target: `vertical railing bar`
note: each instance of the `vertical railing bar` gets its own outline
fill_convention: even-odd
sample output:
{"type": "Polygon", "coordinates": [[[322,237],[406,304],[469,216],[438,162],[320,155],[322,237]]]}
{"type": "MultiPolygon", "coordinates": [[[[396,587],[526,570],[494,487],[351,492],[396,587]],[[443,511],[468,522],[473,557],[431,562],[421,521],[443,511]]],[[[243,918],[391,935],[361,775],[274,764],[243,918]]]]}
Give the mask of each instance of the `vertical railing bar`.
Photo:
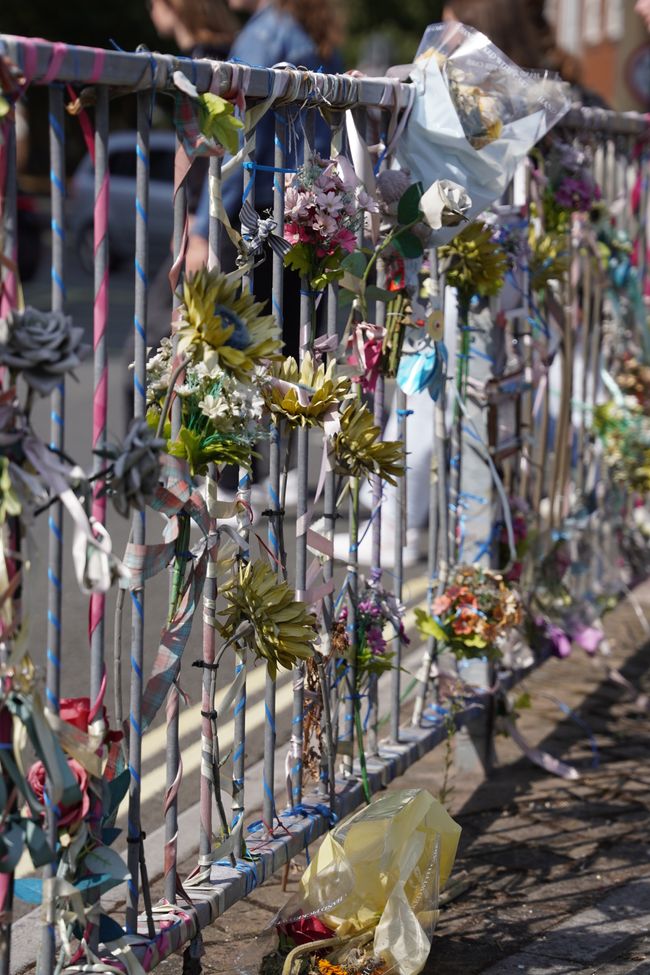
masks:
{"type": "MultiPolygon", "coordinates": [[[[245,801],[246,715],[247,690],[245,677],[235,702],[234,710],[233,776],[232,793],[232,823],[233,827],[244,817],[245,801]]],[[[243,174],[243,200],[248,199],[253,207],[255,199],[255,161],[256,131],[254,126],[246,136],[246,150],[243,174]]],[[[243,506],[238,507],[237,521],[240,534],[248,543],[248,530],[250,526],[250,502],[251,490],[249,472],[242,468],[239,472],[237,495],[237,500],[243,502],[243,506]]],[[[246,668],[246,649],[235,643],[235,678],[246,668]]],[[[242,291],[254,291],[254,274],[252,266],[242,278],[242,291]]],[[[250,555],[248,547],[240,550],[239,557],[241,561],[248,562],[250,555]]],[[[247,229],[242,226],[242,235],[247,229]]]]}
{"type": "MultiPolygon", "coordinates": [[[[268,831],[272,833],[276,812],[274,795],[276,732],[276,681],[267,673],[265,680],[265,703],[263,785],[263,819],[268,831]]],[[[270,548],[277,563],[278,578],[282,578],[284,573],[280,548],[280,514],[276,514],[280,509],[281,427],[281,420],[273,416],[270,427],[268,499],[270,511],[267,536],[270,548]]],[[[286,125],[286,116],[283,109],[277,109],[275,113],[274,154],[273,195],[273,217],[278,235],[284,236],[284,180],[286,125]]],[[[283,333],[284,297],[284,264],[281,256],[274,252],[272,258],[272,310],[283,333]]]]}
{"type": "MultiPolygon", "coordinates": [[[[0,303],[0,313],[6,314],[16,306],[18,280],[16,272],[11,269],[17,266],[18,252],[17,223],[17,170],[15,125],[9,125],[4,131],[6,138],[5,149],[7,162],[5,173],[5,193],[2,232],[3,230],[2,248],[4,257],[8,259],[8,265],[0,271],[0,281],[2,288],[0,303]]],[[[13,907],[14,891],[14,873],[0,874],[0,915],[10,919],[13,907]]],[[[0,921],[0,975],[9,975],[12,931],[10,921],[0,921]]],[[[2,744],[6,746],[10,742],[12,721],[6,710],[2,712],[2,744]]],[[[7,664],[9,657],[9,649],[8,641],[1,640],[0,645],[0,663],[7,664]]],[[[18,533],[11,541],[20,541],[18,533]]]]}
{"type": "MultiPolygon", "coordinates": [[[[215,705],[213,694],[216,683],[216,674],[214,670],[216,643],[215,615],[217,592],[217,580],[214,574],[215,560],[211,557],[204,585],[203,598],[202,659],[204,666],[202,671],[201,741],[200,815],[199,832],[199,870],[209,866],[213,840],[212,809],[213,797],[220,803],[220,796],[216,796],[213,781],[214,767],[216,762],[214,733],[211,713],[215,705]]],[[[208,269],[219,268],[219,260],[221,237],[221,222],[210,204],[208,224],[208,269]]],[[[209,163],[209,180],[211,201],[215,189],[220,199],[221,158],[211,157],[209,163]]],[[[216,465],[209,464],[205,485],[219,483],[216,465]]],[[[212,533],[216,527],[215,520],[211,516],[209,528],[212,533]]]]}
{"type": "MultiPolygon", "coordinates": [[[[65,192],[65,143],[63,91],[60,86],[51,85],[48,92],[49,106],[50,184],[51,208],[51,305],[53,311],[63,311],[65,306],[65,218],[64,214],[65,192]]],[[[62,601],[63,535],[63,506],[57,502],[49,512],[47,647],[46,654],[46,706],[49,711],[58,715],[60,699],[62,601]]],[[[54,970],[56,941],[54,901],[49,898],[43,927],[39,969],[40,975],[48,975],[54,970]]],[[[55,450],[62,450],[64,445],[65,388],[63,379],[52,393],[50,399],[50,446],[55,450]]],[[[57,835],[57,818],[54,806],[49,804],[47,819],[47,836],[52,849],[56,849],[57,835]]],[[[54,877],[56,870],[54,863],[43,870],[46,883],[54,877]]]]}
{"type": "MultiPolygon", "coordinates": [[[[403,551],[406,539],[407,523],[407,485],[408,471],[406,462],[404,475],[398,479],[397,496],[397,514],[395,527],[393,591],[395,596],[399,602],[403,602],[404,580],[403,551]]],[[[398,387],[396,396],[397,422],[397,440],[403,444],[403,451],[405,456],[407,449],[407,421],[408,407],[406,394],[398,387]]],[[[399,715],[400,675],[399,670],[396,666],[392,674],[391,739],[395,742],[399,741],[399,715]]],[[[400,639],[396,635],[395,642],[396,648],[400,639]]]]}
{"type": "MultiPolygon", "coordinates": [[[[127,829],[128,843],[128,865],[131,878],[127,885],[126,929],[130,933],[137,933],[140,865],[143,855],[143,840],[141,832],[142,699],[143,693],[144,631],[144,607],[145,591],[143,587],[131,592],[132,607],[131,622],[131,662],[128,760],[130,773],[127,829]]],[[[135,234],[135,268],[133,400],[133,417],[142,420],[146,414],[147,301],[148,295],[149,251],[148,216],[149,208],[150,119],[153,98],[149,91],[140,91],[137,96],[136,197],[135,234]]],[[[144,510],[133,513],[131,532],[134,545],[144,545],[146,538],[146,518],[144,510]]],[[[140,877],[144,888],[145,877],[140,877]]]]}
{"type": "MultiPolygon", "coordinates": [[[[434,422],[432,432],[432,451],[429,484],[429,525],[427,563],[428,576],[427,611],[431,614],[434,592],[440,594],[445,562],[440,549],[448,544],[447,500],[441,501],[442,484],[446,484],[446,439],[444,419],[444,406],[440,416],[440,405],[444,400],[444,390],[445,382],[443,378],[441,392],[434,406],[434,422]]],[[[420,726],[429,688],[431,668],[437,649],[437,641],[431,636],[427,641],[419,676],[419,686],[414,705],[411,724],[416,727],[420,726]]],[[[430,248],[429,253],[431,279],[436,280],[441,302],[444,308],[445,278],[439,273],[436,248],[430,248]]],[[[399,703],[400,689],[400,676],[394,674],[393,707],[395,707],[395,694],[399,703]]],[[[436,353],[441,356],[441,343],[435,342],[436,353]]],[[[394,727],[399,728],[398,722],[394,722],[394,727]]]]}
{"type": "MultiPolygon", "coordinates": [[[[304,598],[307,585],[307,538],[309,443],[309,429],[302,426],[298,429],[297,446],[298,451],[297,466],[297,476],[298,492],[297,503],[295,588],[299,598],[304,598]]],[[[293,668],[293,707],[290,745],[291,763],[291,790],[290,805],[294,807],[301,803],[302,795],[302,760],[305,664],[300,660],[293,668]]],[[[302,277],[300,303],[300,362],[304,360],[306,354],[312,351],[314,337],[312,326],[312,319],[315,305],[310,280],[302,277]]],[[[308,163],[314,153],[315,124],[314,111],[308,110],[304,126],[304,162],[308,163]]]]}
{"type": "MultiPolygon", "coordinates": [[[[94,301],[93,316],[94,350],[93,373],[93,423],[92,438],[93,453],[92,475],[99,475],[105,462],[96,452],[105,449],[107,441],[108,357],[106,333],[108,320],[109,282],[109,260],[108,211],[110,178],[108,166],[109,101],[107,86],[97,88],[95,111],[95,192],[94,217],[94,301]]],[[[90,647],[90,700],[95,730],[104,730],[101,704],[105,686],[105,595],[96,593],[90,596],[89,625],[90,647]]],[[[106,524],[106,495],[101,493],[99,480],[93,489],[92,516],[100,524],[106,524]]],[[[88,939],[91,950],[97,950],[99,931],[97,925],[92,925],[88,939]]]]}
{"type": "MultiPolygon", "coordinates": [[[[93,415],[93,451],[101,450],[106,446],[107,424],[108,361],[106,335],[108,304],[109,247],[108,230],[108,191],[109,183],[108,160],[108,130],[109,124],[108,91],[107,87],[98,87],[95,113],[95,231],[94,290],[95,295],[94,316],[94,392],[93,415]]],[[[91,617],[90,621],[91,655],[90,697],[93,707],[97,704],[104,679],[105,599],[104,595],[91,596],[91,617]]],[[[105,522],[106,496],[99,496],[97,487],[93,500],[93,515],[101,524],[105,522]]],[[[95,453],[92,466],[93,475],[100,473],[105,462],[95,453]]]]}
{"type": "MultiPolygon", "coordinates": [[[[167,729],[166,734],[166,792],[175,786],[181,765],[179,731],[179,693],[175,683],[170,687],[166,708],[167,729]]],[[[176,903],[177,889],[177,865],[178,801],[176,795],[167,804],[165,816],[165,861],[164,896],[172,904],[176,903]]],[[[186,187],[183,182],[176,190],[174,197],[173,230],[173,257],[174,265],[180,259],[185,240],[187,220],[187,192],[186,187]]],[[[181,402],[177,396],[172,402],[170,413],[172,439],[177,437],[181,426],[181,402]]],[[[172,297],[173,315],[182,301],[178,287],[172,297]]],[[[175,358],[177,349],[177,338],[173,337],[173,353],[175,358]]],[[[173,576],[170,580],[170,594],[173,583],[173,576]]],[[[183,269],[178,282],[180,287],[183,269]]],[[[177,148],[181,142],[177,137],[177,148]]]]}
{"type": "MultiPolygon", "coordinates": [[[[331,811],[336,812],[336,747],[332,708],[331,677],[333,661],[328,668],[321,660],[318,665],[321,687],[323,712],[325,721],[326,753],[321,764],[321,779],[323,791],[327,791],[331,811]]],[[[327,473],[324,488],[324,515],[323,520],[325,537],[333,543],[336,521],[336,473],[332,470],[327,473]]],[[[331,639],[334,622],[334,592],[325,597],[323,601],[323,658],[329,658],[332,650],[331,639]]],[[[338,287],[336,281],[328,284],[327,295],[327,307],[326,330],[329,337],[337,335],[338,287]]],[[[325,582],[332,581],[334,573],[334,560],[333,555],[326,559],[323,568],[323,577],[325,582]]],[[[336,358],[336,351],[328,354],[328,362],[336,358]]]]}
{"type": "MultiPolygon", "coordinates": [[[[381,555],[382,545],[382,479],[374,474],[371,480],[373,517],[371,539],[372,547],[371,580],[380,584],[382,575],[381,555]]],[[[369,712],[368,729],[368,754],[375,757],[378,753],[378,677],[371,674],[368,679],[369,712]]],[[[384,377],[381,373],[377,378],[374,395],[373,410],[373,418],[375,426],[382,430],[384,425],[385,383],[384,377]]],[[[369,308],[370,319],[380,326],[384,326],[386,318],[386,306],[384,302],[375,302],[375,309],[369,308]]],[[[393,659],[393,675],[399,674],[401,642],[397,633],[394,642],[396,653],[393,659]]],[[[385,279],[384,263],[380,260],[377,267],[377,285],[383,287],[385,279]]],[[[396,699],[392,700],[392,712],[399,709],[399,686],[396,699]]]]}

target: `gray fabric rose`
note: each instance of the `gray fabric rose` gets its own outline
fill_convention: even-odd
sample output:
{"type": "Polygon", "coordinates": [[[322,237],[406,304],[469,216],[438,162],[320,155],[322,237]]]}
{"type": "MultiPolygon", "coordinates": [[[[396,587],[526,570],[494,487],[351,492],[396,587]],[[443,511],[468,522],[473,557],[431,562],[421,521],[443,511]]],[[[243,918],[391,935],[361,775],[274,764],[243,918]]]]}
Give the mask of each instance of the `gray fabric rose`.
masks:
{"type": "Polygon", "coordinates": [[[0,364],[21,375],[29,387],[41,395],[48,395],[61,380],[62,376],[75,369],[92,348],[83,342],[83,328],[73,326],[72,319],[61,312],[53,311],[46,312],[28,307],[22,312],[12,311],[7,319],[0,323],[0,364]]]}
{"type": "Polygon", "coordinates": [[[122,444],[110,444],[105,449],[96,451],[97,455],[112,462],[112,472],[108,474],[102,492],[111,497],[114,507],[122,516],[127,517],[132,508],[142,511],[153,497],[160,479],[160,454],[166,445],[166,440],[155,437],[155,433],[143,419],[134,419],[122,444]]]}

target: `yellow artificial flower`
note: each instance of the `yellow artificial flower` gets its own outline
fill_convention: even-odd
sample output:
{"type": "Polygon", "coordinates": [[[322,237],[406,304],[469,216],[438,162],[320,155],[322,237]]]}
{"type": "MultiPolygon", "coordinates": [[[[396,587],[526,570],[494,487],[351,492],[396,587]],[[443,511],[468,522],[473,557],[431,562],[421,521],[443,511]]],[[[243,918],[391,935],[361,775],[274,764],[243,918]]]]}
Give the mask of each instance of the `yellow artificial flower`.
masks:
{"type": "Polygon", "coordinates": [[[221,368],[243,382],[250,379],[256,367],[265,360],[276,358],[281,345],[279,329],[274,316],[263,314],[263,306],[249,291],[241,291],[238,282],[216,270],[203,268],[186,279],[183,286],[178,333],[178,354],[189,356],[194,363],[203,362],[209,373],[221,368]]]}

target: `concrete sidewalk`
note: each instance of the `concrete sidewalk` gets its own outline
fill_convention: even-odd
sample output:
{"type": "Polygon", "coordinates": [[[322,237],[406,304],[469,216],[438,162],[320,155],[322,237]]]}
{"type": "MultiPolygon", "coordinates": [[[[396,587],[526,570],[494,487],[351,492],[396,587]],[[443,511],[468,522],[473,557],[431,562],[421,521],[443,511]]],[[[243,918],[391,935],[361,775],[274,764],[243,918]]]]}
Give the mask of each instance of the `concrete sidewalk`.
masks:
{"type": "MultiPolygon", "coordinates": [[[[509,738],[497,738],[497,766],[486,781],[464,777],[452,782],[447,804],[464,829],[448,898],[443,897],[440,919],[426,970],[427,975],[520,975],[570,975],[650,975],[650,719],[644,703],[607,678],[607,666],[615,666],[642,691],[650,692],[650,650],[635,611],[627,600],[606,617],[606,629],[615,647],[613,658],[589,660],[581,651],[566,660],[550,660],[515,691],[528,690],[533,705],[522,713],[518,726],[529,740],[579,769],[579,781],[563,781],[529,764],[509,738]],[[567,717],[556,701],[571,709],[575,717],[567,717]]],[[[204,931],[205,955],[202,962],[206,975],[231,975],[256,972],[270,940],[259,936],[296,886],[300,863],[291,872],[286,894],[277,875],[204,931]]],[[[389,788],[426,788],[436,795],[444,777],[445,747],[441,745],[389,788]]],[[[650,610],[650,583],[635,592],[640,604],[650,610]]],[[[180,959],[170,959],[160,967],[167,975],[180,972],[180,959]]]]}

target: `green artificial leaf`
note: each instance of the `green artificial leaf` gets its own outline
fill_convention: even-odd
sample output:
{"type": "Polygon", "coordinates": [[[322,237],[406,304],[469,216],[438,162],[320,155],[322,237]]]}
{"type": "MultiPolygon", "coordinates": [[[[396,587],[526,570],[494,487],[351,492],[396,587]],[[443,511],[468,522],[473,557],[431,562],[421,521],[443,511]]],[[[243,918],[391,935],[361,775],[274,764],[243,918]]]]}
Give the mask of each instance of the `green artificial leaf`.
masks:
{"type": "Polygon", "coordinates": [[[393,239],[393,243],[404,258],[417,258],[422,256],[423,252],[423,246],[419,238],[409,231],[403,231],[393,239]]]}
{"type": "Polygon", "coordinates": [[[434,618],[425,611],[421,609],[415,609],[416,620],[416,624],[419,631],[423,636],[431,636],[440,641],[446,642],[448,638],[444,629],[436,622],[434,618]]]}
{"type": "Polygon", "coordinates": [[[351,295],[351,300],[354,295],[359,295],[362,288],[362,282],[360,278],[355,277],[348,272],[344,271],[341,278],[340,287],[348,291],[351,295]]]}
{"type": "Polygon", "coordinates": [[[314,291],[322,291],[330,284],[340,279],[344,273],[340,268],[330,268],[324,270],[311,279],[310,284],[314,291]]]}
{"type": "Polygon", "coordinates": [[[359,249],[350,253],[340,261],[340,266],[344,271],[357,278],[362,278],[367,268],[367,258],[359,249]]]}
{"type": "Polygon", "coordinates": [[[308,246],[304,244],[295,244],[286,255],[284,260],[285,265],[299,273],[303,277],[309,277],[312,269],[311,258],[311,252],[308,246]]]}
{"type": "Polygon", "coordinates": [[[199,95],[199,123],[201,130],[206,137],[217,142],[233,155],[237,153],[239,146],[239,132],[244,127],[242,122],[234,116],[234,105],[217,95],[209,92],[199,95]]]}
{"type": "Polygon", "coordinates": [[[400,225],[408,225],[418,220],[421,215],[420,204],[420,200],[423,194],[423,188],[422,183],[418,182],[409,187],[401,197],[398,203],[397,217],[400,225]]]}
{"type": "Polygon", "coordinates": [[[341,309],[351,306],[356,296],[353,292],[347,289],[342,282],[341,286],[338,291],[338,304],[341,309]]]}
{"type": "Polygon", "coordinates": [[[110,781],[105,783],[104,821],[108,820],[117,810],[128,791],[130,779],[130,773],[128,768],[122,771],[118,776],[110,781]]]}
{"type": "Polygon", "coordinates": [[[395,299],[395,293],[379,287],[375,285],[369,285],[366,290],[366,299],[372,301],[377,301],[387,303],[395,299]]]}

